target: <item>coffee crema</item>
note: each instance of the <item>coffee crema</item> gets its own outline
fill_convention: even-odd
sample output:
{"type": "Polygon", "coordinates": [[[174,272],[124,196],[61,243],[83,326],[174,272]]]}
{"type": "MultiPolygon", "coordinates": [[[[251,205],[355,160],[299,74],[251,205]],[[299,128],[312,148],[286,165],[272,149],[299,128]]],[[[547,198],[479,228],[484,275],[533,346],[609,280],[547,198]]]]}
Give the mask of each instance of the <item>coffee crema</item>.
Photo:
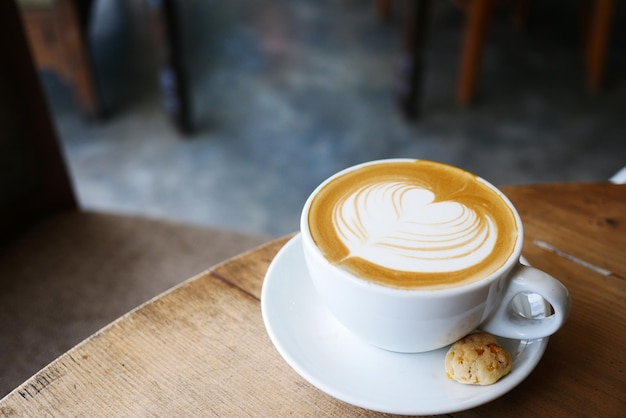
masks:
{"type": "Polygon", "coordinates": [[[482,279],[503,266],[515,249],[518,236],[517,222],[513,211],[500,195],[478,177],[461,169],[440,163],[422,160],[397,160],[378,162],[347,171],[325,184],[312,199],[308,215],[308,223],[312,238],[327,260],[366,280],[393,287],[415,289],[438,289],[458,286],[482,279]]]}

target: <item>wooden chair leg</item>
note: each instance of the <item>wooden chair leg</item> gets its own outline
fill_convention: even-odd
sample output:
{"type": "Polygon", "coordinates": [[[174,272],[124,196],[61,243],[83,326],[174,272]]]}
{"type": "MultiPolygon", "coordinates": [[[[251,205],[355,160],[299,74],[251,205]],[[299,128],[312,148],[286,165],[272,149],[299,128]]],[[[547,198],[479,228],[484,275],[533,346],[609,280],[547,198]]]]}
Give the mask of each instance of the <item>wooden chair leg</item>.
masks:
{"type": "MultiPolygon", "coordinates": [[[[101,118],[103,111],[99,95],[97,89],[91,61],[91,57],[87,43],[87,30],[86,23],[80,15],[77,5],[73,3],[73,0],[59,0],[58,5],[60,14],[63,21],[68,23],[64,31],[65,42],[64,42],[67,60],[68,77],[74,89],[74,92],[82,112],[87,116],[93,118],[101,118]]],[[[91,0],[87,2],[82,2],[91,4],[91,0]]]]}
{"type": "Polygon", "coordinates": [[[585,56],[587,75],[587,81],[588,89],[592,92],[596,92],[600,87],[604,71],[607,50],[612,17],[614,9],[614,0],[594,0],[592,14],[587,31],[587,36],[585,48],[585,56]]]}
{"type": "Polygon", "coordinates": [[[177,7],[173,0],[154,0],[150,2],[151,13],[150,20],[152,28],[153,41],[159,61],[159,84],[164,108],[177,129],[183,134],[189,134],[193,131],[191,110],[191,100],[187,76],[184,70],[182,50],[181,29],[178,24],[177,7]]]}
{"type": "Polygon", "coordinates": [[[477,76],[480,66],[486,31],[488,26],[493,3],[492,0],[470,0],[467,5],[467,21],[463,39],[457,95],[457,101],[462,106],[466,106],[470,104],[473,98],[477,76]]]}
{"type": "Polygon", "coordinates": [[[87,41],[87,35],[88,15],[94,0],[57,0],[52,5],[36,6],[24,5],[21,9],[21,13],[29,40],[30,48],[37,64],[38,68],[52,70],[71,87],[81,113],[90,118],[97,118],[102,116],[103,110],[92,69],[92,62],[87,41]]]}
{"type": "Polygon", "coordinates": [[[391,0],[376,0],[376,6],[377,12],[379,17],[383,19],[387,19],[390,17],[391,13],[391,0]]]}

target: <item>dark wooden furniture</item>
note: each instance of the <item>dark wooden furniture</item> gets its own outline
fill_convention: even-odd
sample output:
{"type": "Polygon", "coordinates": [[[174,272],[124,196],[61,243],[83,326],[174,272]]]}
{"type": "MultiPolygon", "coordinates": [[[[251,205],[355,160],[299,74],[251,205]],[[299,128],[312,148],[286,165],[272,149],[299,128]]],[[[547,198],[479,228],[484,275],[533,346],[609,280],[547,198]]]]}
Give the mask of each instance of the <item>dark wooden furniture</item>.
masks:
{"type": "Polygon", "coordinates": [[[0,130],[2,137],[0,144],[0,167],[3,172],[2,189],[3,197],[0,204],[0,239],[9,239],[29,225],[46,216],[59,211],[77,209],[77,204],[70,185],[69,177],[60,153],[55,132],[29,51],[15,3],[11,1],[2,1],[0,6],[0,55],[0,130]]]}

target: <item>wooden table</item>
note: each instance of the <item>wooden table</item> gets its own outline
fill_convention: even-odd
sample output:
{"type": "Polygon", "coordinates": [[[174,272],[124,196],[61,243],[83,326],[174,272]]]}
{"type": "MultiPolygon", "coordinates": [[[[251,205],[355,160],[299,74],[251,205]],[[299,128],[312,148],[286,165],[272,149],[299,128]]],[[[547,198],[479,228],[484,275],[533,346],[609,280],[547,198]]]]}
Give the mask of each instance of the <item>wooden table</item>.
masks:
{"type": "MultiPolygon", "coordinates": [[[[0,413],[9,416],[287,416],[374,416],[378,414],[336,400],[307,383],[284,362],[269,340],[262,320],[259,301],[264,275],[271,260],[289,237],[285,237],[228,261],[189,280],[124,316],[63,355],[0,401],[0,413]]],[[[606,184],[566,184],[503,188],[518,208],[526,228],[525,255],[532,264],[556,276],[569,288],[573,301],[571,315],[565,326],[551,338],[544,356],[534,372],[516,388],[499,399],[475,409],[453,414],[460,417],[481,416],[621,416],[626,410],[626,203],[626,186],[606,184]]]]}

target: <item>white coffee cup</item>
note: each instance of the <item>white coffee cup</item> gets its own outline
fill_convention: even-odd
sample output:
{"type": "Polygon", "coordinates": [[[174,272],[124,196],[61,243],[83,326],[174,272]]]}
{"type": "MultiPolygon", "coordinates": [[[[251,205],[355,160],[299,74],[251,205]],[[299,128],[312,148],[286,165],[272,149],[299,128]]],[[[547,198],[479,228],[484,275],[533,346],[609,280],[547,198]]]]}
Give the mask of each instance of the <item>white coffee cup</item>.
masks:
{"type": "Polygon", "coordinates": [[[523,226],[518,213],[510,201],[493,185],[474,175],[444,164],[417,160],[396,159],[367,162],[344,170],[332,176],[315,189],[304,206],[301,218],[301,233],[305,258],[311,278],[322,300],[340,323],[365,342],[387,350],[411,353],[428,351],[446,346],[478,328],[502,337],[521,339],[533,339],[550,336],[562,326],[569,313],[570,300],[568,291],[558,280],[539,270],[519,264],[523,242],[523,226]],[[552,306],[553,314],[543,318],[526,318],[515,311],[513,300],[518,294],[538,294],[552,306]],[[380,270],[393,277],[441,278],[442,282],[420,285],[420,279],[408,286],[376,277],[380,270]],[[406,240],[411,237],[428,237],[416,245],[418,257],[413,257],[414,250],[401,243],[399,254],[385,252],[406,240]],[[472,263],[481,257],[489,259],[493,270],[478,271],[472,263]],[[460,254],[450,253],[456,246],[441,243],[449,236],[462,243],[460,254]],[[450,200],[440,201],[436,193],[444,191],[452,196],[461,196],[458,201],[450,200]],[[336,245],[348,254],[339,262],[331,254],[336,245]],[[393,236],[390,241],[371,243],[373,236],[393,236]],[[496,245],[489,241],[489,236],[508,237],[496,245]],[[402,222],[385,222],[390,216],[403,217],[402,222]],[[416,266],[409,263],[425,254],[416,266]],[[464,272],[473,272],[470,280],[466,281],[464,272]],[[369,258],[363,269],[355,267],[369,258]],[[446,283],[447,277],[453,277],[456,282],[446,283]],[[437,234],[444,229],[447,233],[440,238],[437,234]],[[345,260],[357,263],[346,267],[345,260]],[[433,247],[425,248],[430,239],[433,247]],[[384,209],[390,199],[393,205],[384,209]],[[408,224],[411,231],[402,230],[408,224]],[[435,183],[431,191],[429,182],[435,183]]]}

